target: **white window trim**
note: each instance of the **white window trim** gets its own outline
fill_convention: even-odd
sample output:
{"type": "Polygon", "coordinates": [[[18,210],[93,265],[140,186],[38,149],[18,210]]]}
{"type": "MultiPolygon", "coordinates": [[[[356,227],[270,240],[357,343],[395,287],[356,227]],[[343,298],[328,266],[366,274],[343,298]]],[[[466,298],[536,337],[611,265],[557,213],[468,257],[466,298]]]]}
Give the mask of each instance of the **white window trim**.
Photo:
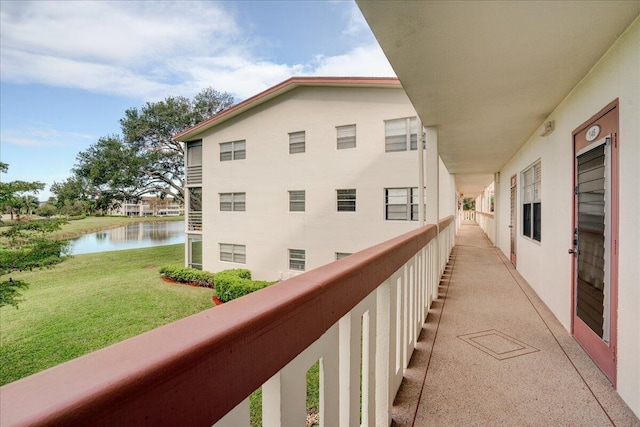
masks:
{"type": "Polygon", "coordinates": [[[219,243],[219,258],[220,262],[226,262],[240,264],[246,264],[246,245],[235,244],[225,243],[219,243]],[[223,259],[223,254],[228,254],[228,259],[223,259]]]}
{"type": "Polygon", "coordinates": [[[418,208],[419,204],[418,187],[393,187],[384,189],[384,216],[386,221],[418,221],[418,208]],[[389,203],[389,190],[405,190],[405,203],[389,203]],[[406,215],[405,219],[393,219],[389,218],[389,206],[404,206],[406,215]],[[414,211],[414,206],[415,208],[415,214],[414,211]]]}
{"type": "Polygon", "coordinates": [[[289,198],[289,212],[306,212],[306,190],[288,190],[289,198]],[[301,200],[293,200],[291,196],[302,196],[301,200]],[[302,209],[293,209],[293,205],[301,205],[302,209]]]}
{"type": "Polygon", "coordinates": [[[336,208],[337,212],[357,212],[357,193],[356,189],[336,189],[336,208]],[[353,203],[353,209],[340,209],[341,206],[341,202],[350,204],[353,203]],[[346,191],[353,192],[353,200],[349,197],[345,198],[347,194],[343,194],[341,199],[341,192],[348,192],[346,191]]]}
{"type": "Polygon", "coordinates": [[[541,243],[541,218],[542,214],[541,205],[541,181],[542,179],[541,162],[540,158],[526,168],[520,173],[521,191],[521,217],[522,225],[520,229],[520,235],[526,239],[534,242],[541,243]],[[539,238],[535,238],[535,222],[534,213],[536,204],[540,204],[540,223],[539,238]],[[530,235],[525,234],[525,224],[526,222],[524,217],[527,205],[530,205],[529,214],[529,229],[530,235]],[[532,174],[531,179],[527,179],[527,175],[530,170],[532,174]]]}
{"type": "Polygon", "coordinates": [[[242,212],[246,211],[246,192],[231,192],[229,193],[219,193],[219,212],[242,212]],[[231,198],[231,201],[223,202],[223,196],[227,196],[231,198]],[[223,209],[223,203],[230,204],[230,209],[223,209]],[[242,197],[242,200],[236,200],[238,198],[242,197]]]}
{"type": "Polygon", "coordinates": [[[288,264],[289,270],[296,271],[306,271],[306,251],[303,249],[288,249],[288,264]]]}
{"type": "Polygon", "coordinates": [[[235,141],[225,142],[219,144],[220,151],[220,155],[219,157],[220,161],[228,161],[246,159],[246,140],[239,140],[235,141]],[[225,158],[228,156],[222,156],[230,152],[229,158],[225,158]],[[226,148],[230,147],[230,149],[226,148]]]}
{"type": "Polygon", "coordinates": [[[411,117],[387,120],[385,122],[385,152],[396,152],[417,150],[417,141],[418,123],[416,115],[411,117]],[[404,143],[400,149],[400,142],[396,142],[391,145],[388,141],[389,138],[397,137],[399,140],[401,136],[404,137],[404,143]],[[402,121],[404,121],[404,132],[392,132],[393,130],[392,126],[402,127],[402,121]],[[393,148],[396,144],[398,148],[393,148]]]}
{"type": "Polygon", "coordinates": [[[304,131],[295,132],[289,133],[289,154],[300,154],[306,152],[306,132],[304,131]]]}
{"type": "Polygon", "coordinates": [[[356,148],[357,144],[357,131],[356,124],[349,124],[351,125],[336,126],[337,144],[337,149],[345,149],[356,148]]]}

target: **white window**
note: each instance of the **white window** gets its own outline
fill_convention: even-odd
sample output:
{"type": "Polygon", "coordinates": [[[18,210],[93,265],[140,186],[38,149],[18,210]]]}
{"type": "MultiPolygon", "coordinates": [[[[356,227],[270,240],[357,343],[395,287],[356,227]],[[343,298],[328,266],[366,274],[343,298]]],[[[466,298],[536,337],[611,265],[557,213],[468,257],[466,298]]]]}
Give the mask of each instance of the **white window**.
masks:
{"type": "Polygon", "coordinates": [[[337,194],[337,211],[356,211],[356,189],[340,189],[336,190],[337,194]]]}
{"type": "Polygon", "coordinates": [[[305,153],[305,143],[306,145],[305,139],[306,135],[304,130],[299,132],[289,133],[289,154],[301,153],[305,153]]]}
{"type": "Polygon", "coordinates": [[[539,160],[521,173],[522,190],[522,203],[523,225],[522,234],[537,241],[541,241],[541,161],[539,160]]]}
{"type": "Polygon", "coordinates": [[[356,126],[354,123],[353,125],[339,126],[337,128],[337,149],[356,148],[356,126]]]}
{"type": "Polygon", "coordinates": [[[231,262],[245,264],[246,262],[246,245],[231,244],[221,243],[219,245],[220,257],[220,261],[231,262]]]}
{"type": "Polygon", "coordinates": [[[202,142],[200,139],[199,141],[189,142],[187,144],[187,166],[202,166],[202,142]]]}
{"type": "Polygon", "coordinates": [[[220,211],[245,211],[245,192],[241,193],[220,193],[220,211]]]}
{"type": "Polygon", "coordinates": [[[385,121],[385,151],[389,152],[413,150],[417,150],[417,141],[418,123],[416,117],[405,118],[385,121]]]}
{"type": "Polygon", "coordinates": [[[289,269],[292,270],[305,271],[305,250],[297,249],[289,249],[289,269]]]}
{"type": "Polygon", "coordinates": [[[202,262],[203,258],[202,253],[202,236],[188,236],[188,266],[191,268],[202,270],[202,262]]]}
{"type": "Polygon", "coordinates": [[[346,257],[352,254],[352,253],[337,252],[335,253],[336,257],[336,260],[338,260],[346,257]]]}
{"type": "Polygon", "coordinates": [[[304,190],[299,191],[289,191],[289,212],[305,212],[305,202],[306,194],[304,190]]]}
{"type": "Polygon", "coordinates": [[[220,161],[224,161],[244,159],[246,158],[246,141],[242,140],[237,141],[222,143],[220,145],[220,161]]]}
{"type": "Polygon", "coordinates": [[[411,188],[389,188],[385,189],[385,220],[418,220],[419,195],[417,186],[411,188]]]}

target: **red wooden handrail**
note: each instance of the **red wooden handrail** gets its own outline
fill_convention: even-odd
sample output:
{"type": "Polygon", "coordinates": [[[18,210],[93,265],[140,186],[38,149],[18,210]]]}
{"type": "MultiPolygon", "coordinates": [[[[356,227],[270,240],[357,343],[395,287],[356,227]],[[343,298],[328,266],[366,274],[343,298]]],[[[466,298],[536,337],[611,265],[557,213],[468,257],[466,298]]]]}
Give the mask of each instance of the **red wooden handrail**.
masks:
{"type": "MultiPolygon", "coordinates": [[[[0,426],[46,425],[139,426],[212,425],[317,339],[436,236],[436,226],[427,225],[355,254],[215,308],[204,311],[4,386],[0,388],[0,426]]],[[[455,220],[449,216],[439,222],[441,230],[455,220]]]]}

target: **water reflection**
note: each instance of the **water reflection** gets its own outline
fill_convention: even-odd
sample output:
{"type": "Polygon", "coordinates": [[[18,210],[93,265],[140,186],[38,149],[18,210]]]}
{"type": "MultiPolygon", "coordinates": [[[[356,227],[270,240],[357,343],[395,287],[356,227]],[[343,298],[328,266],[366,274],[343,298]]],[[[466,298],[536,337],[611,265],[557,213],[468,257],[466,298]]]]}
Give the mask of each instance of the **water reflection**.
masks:
{"type": "Polygon", "coordinates": [[[184,221],[162,221],[160,222],[150,222],[131,224],[117,228],[97,232],[85,235],[77,239],[71,241],[71,254],[79,254],[101,252],[157,246],[184,243],[184,221]]]}

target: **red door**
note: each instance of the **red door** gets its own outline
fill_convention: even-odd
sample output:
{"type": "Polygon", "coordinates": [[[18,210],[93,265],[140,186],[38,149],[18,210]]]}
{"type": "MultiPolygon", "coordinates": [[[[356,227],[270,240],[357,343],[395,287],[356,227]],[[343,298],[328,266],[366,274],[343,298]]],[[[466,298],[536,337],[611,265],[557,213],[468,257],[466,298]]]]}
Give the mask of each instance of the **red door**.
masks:
{"type": "Polygon", "coordinates": [[[617,311],[618,219],[618,105],[617,99],[573,132],[574,158],[574,197],[573,246],[570,251],[573,255],[573,313],[572,317],[573,333],[576,339],[615,386],[616,382],[617,311]]]}

